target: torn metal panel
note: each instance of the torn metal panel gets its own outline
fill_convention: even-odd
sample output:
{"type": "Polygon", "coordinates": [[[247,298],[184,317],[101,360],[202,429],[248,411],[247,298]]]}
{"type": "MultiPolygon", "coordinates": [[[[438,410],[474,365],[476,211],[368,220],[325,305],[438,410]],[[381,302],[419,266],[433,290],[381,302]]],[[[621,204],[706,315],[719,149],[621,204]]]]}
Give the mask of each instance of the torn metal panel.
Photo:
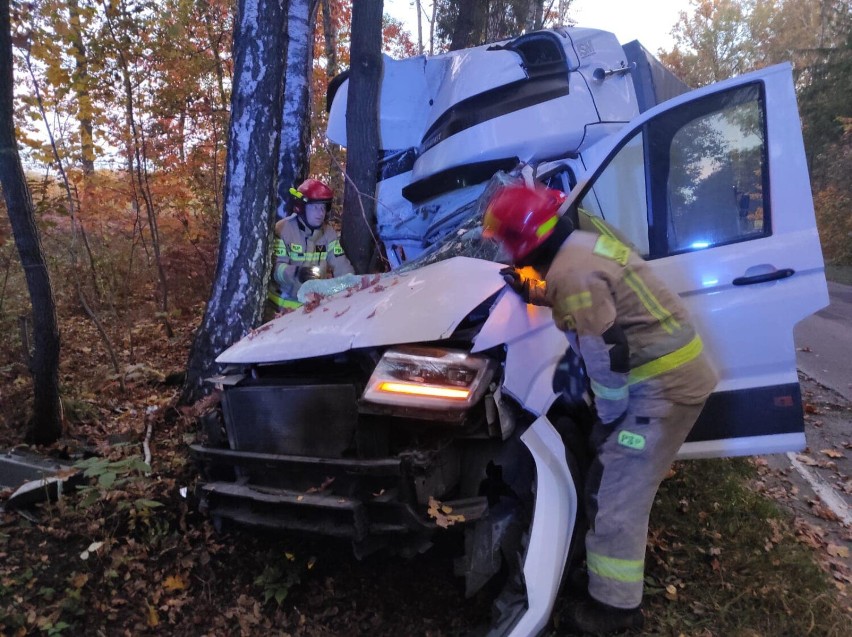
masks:
{"type": "Polygon", "coordinates": [[[5,507],[10,509],[31,506],[40,502],[56,499],[63,490],[63,486],[73,478],[79,479],[78,473],[72,466],[33,454],[10,451],[0,455],[0,487],[12,488],[16,489],[5,503],[5,507]]]}

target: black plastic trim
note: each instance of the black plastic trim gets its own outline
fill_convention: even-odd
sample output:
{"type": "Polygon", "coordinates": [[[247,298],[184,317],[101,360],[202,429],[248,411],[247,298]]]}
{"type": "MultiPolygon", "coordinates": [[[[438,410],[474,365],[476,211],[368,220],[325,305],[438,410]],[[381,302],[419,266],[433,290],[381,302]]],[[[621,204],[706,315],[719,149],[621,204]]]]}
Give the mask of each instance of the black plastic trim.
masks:
{"type": "Polygon", "coordinates": [[[518,157],[511,157],[466,164],[450,168],[408,185],[402,189],[402,193],[405,198],[415,204],[425,200],[456,189],[481,183],[489,179],[498,171],[509,171],[516,167],[519,162],[518,157]]]}
{"type": "Polygon", "coordinates": [[[792,269],[786,268],[774,272],[751,276],[744,276],[733,279],[732,283],[736,286],[750,285],[755,284],[768,282],[788,278],[796,272],[792,269]]]}
{"type": "Polygon", "coordinates": [[[779,434],[800,433],[804,431],[804,421],[800,386],[797,382],[782,385],[714,393],[710,397],[693,429],[688,437],[686,442],[695,442],[779,434]]]}

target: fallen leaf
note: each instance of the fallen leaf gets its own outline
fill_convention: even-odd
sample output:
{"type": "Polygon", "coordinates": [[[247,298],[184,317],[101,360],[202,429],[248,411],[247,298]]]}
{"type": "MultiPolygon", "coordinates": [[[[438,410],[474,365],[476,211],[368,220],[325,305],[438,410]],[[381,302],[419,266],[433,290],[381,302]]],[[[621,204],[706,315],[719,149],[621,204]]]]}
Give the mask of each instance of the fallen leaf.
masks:
{"type": "Polygon", "coordinates": [[[836,513],[829,508],[819,503],[815,503],[812,507],[812,511],[814,515],[823,519],[831,521],[838,521],[839,519],[836,513]]]}
{"type": "Polygon", "coordinates": [[[809,456],[802,454],[797,454],[796,458],[803,464],[810,466],[817,466],[818,462],[809,456]]]}
{"type": "Polygon", "coordinates": [[[837,459],[846,457],[842,453],[836,450],[830,449],[824,449],[819,452],[831,458],[837,459]]]}
{"type": "Polygon", "coordinates": [[[666,592],[665,594],[666,598],[672,601],[677,600],[677,590],[675,586],[670,584],[665,587],[666,592]]]}
{"type": "Polygon", "coordinates": [[[82,588],[87,582],[89,578],[89,575],[85,573],[81,573],[71,578],[70,582],[73,588],[78,590],[82,588]]]}
{"type": "Polygon", "coordinates": [[[430,497],[427,512],[429,516],[434,519],[437,525],[441,528],[447,528],[456,523],[465,521],[464,515],[456,515],[448,514],[447,511],[452,511],[452,508],[445,505],[431,496],[430,497]]]}
{"type": "Polygon", "coordinates": [[[324,491],[334,482],[335,478],[333,477],[327,477],[322,483],[319,487],[311,487],[306,490],[306,493],[310,494],[314,493],[318,493],[324,491]]]}
{"type": "Polygon", "coordinates": [[[90,555],[97,552],[103,545],[103,542],[94,542],[89,545],[90,546],[79,555],[82,560],[87,560],[90,555]]]}
{"type": "Polygon", "coordinates": [[[159,625],[159,617],[156,608],[148,604],[147,620],[149,627],[155,627],[159,625]]]}
{"type": "Polygon", "coordinates": [[[828,544],[826,549],[829,555],[833,557],[837,557],[848,558],[850,554],[849,548],[833,544],[828,544]]]}
{"type": "Polygon", "coordinates": [[[171,591],[184,590],[186,587],[186,585],[180,576],[169,576],[164,580],[163,586],[167,591],[171,591]]]}

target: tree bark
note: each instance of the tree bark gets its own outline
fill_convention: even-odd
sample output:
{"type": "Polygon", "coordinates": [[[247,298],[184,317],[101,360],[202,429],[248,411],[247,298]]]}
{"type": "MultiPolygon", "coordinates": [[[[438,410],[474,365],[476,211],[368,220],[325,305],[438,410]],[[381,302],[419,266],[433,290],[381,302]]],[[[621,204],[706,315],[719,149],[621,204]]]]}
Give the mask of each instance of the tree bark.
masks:
{"type": "Polygon", "coordinates": [[[84,174],[88,176],[94,173],[95,149],[93,139],[93,107],[89,89],[91,82],[88,67],[87,49],[84,40],[84,30],[81,20],[80,10],[77,0],[71,0],[68,5],[71,31],[71,47],[75,62],[72,78],[73,87],[77,94],[77,110],[76,115],[79,128],[81,157],[81,163],[84,174]]]}
{"type": "Polygon", "coordinates": [[[33,205],[17,149],[13,117],[13,64],[10,25],[10,0],[0,0],[0,178],[15,241],[25,274],[33,310],[33,351],[29,363],[33,381],[33,414],[28,426],[27,441],[36,444],[49,444],[57,440],[62,432],[62,409],[59,394],[58,368],[60,348],[60,339],[51,284],[35,222],[33,205]]]}
{"type": "Polygon", "coordinates": [[[451,38],[449,50],[454,51],[464,49],[472,46],[473,36],[478,8],[476,3],[467,1],[457,2],[458,6],[458,11],[451,38]]]}
{"type": "Polygon", "coordinates": [[[277,142],[280,125],[284,62],[284,21],[288,5],[287,0],[238,0],[234,34],[234,71],[223,213],[217,266],[211,295],[189,356],[186,381],[181,398],[182,404],[192,403],[207,392],[202,381],[216,370],[215,359],[222,351],[248,332],[260,320],[271,269],[270,242],[274,213],[277,142]]]}
{"type": "Polygon", "coordinates": [[[336,76],[338,72],[337,47],[337,35],[332,15],[332,10],[330,4],[330,0],[322,0],[322,5],[323,27],[326,62],[326,73],[329,80],[336,76]]]}
{"type": "Polygon", "coordinates": [[[307,176],[308,164],[307,157],[310,135],[311,73],[313,64],[314,32],[318,0],[290,0],[287,18],[286,39],[286,62],[278,164],[278,183],[277,216],[282,219],[286,214],[290,198],[289,191],[290,187],[297,185],[307,176]]]}
{"type": "Polygon", "coordinates": [[[360,0],[353,4],[352,20],[351,67],[348,88],[348,103],[346,119],[347,149],[346,179],[342,228],[342,243],[357,274],[369,271],[378,249],[374,231],[376,206],[375,200],[376,178],[379,146],[378,133],[378,99],[382,68],[381,48],[383,0],[360,0]]]}

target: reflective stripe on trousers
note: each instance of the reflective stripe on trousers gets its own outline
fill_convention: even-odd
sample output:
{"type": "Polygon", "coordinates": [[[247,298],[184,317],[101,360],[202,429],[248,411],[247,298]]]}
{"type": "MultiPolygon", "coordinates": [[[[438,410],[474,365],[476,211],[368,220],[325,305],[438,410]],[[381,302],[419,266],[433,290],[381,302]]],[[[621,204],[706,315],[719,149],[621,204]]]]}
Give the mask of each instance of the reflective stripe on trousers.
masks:
{"type": "Polygon", "coordinates": [[[636,608],[642,601],[645,552],[650,511],[659,485],[667,473],[676,454],[698,417],[703,405],[680,405],[662,399],[631,398],[629,409],[623,421],[614,428],[596,422],[592,437],[599,451],[589,471],[586,486],[586,505],[590,528],[586,536],[587,562],[589,573],[589,592],[592,597],[606,604],[620,608],[636,608]]]}

